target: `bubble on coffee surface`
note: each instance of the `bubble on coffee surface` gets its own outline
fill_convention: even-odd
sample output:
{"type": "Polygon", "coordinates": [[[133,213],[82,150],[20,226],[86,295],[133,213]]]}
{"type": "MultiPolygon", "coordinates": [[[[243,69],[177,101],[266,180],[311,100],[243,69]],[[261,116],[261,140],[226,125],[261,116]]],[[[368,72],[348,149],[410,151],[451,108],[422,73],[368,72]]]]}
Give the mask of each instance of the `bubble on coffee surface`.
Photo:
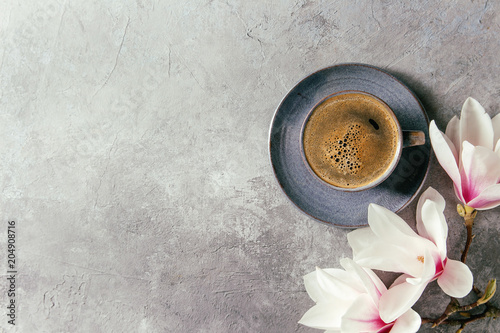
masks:
{"type": "Polygon", "coordinates": [[[326,151],[325,158],[326,160],[330,159],[331,164],[345,175],[349,174],[353,175],[357,174],[362,164],[362,163],[358,155],[359,151],[359,144],[360,138],[367,137],[363,135],[361,126],[358,124],[353,124],[348,127],[346,134],[339,136],[335,136],[325,142],[326,151]]]}
{"type": "Polygon", "coordinates": [[[373,127],[377,130],[380,128],[378,124],[375,120],[371,119],[369,119],[370,125],[371,123],[373,127]]]}

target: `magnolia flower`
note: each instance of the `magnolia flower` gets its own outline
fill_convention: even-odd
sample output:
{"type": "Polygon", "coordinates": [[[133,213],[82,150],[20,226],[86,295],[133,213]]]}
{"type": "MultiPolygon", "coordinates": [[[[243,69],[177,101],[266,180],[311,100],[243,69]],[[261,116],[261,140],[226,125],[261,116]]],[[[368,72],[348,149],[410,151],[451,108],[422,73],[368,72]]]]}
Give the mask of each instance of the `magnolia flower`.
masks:
{"type": "Polygon", "coordinates": [[[309,295],[317,304],[306,312],[299,322],[304,325],[319,329],[328,330],[324,333],[349,333],[360,332],[367,333],[371,332],[386,333],[412,333],[417,332],[421,324],[420,316],[411,309],[405,310],[402,315],[389,322],[384,322],[379,315],[379,301],[381,297],[387,290],[382,281],[369,269],[361,267],[350,259],[345,258],[340,261],[345,270],[339,269],[324,269],[317,268],[316,271],[304,276],[305,287],[309,295]]]}
{"type": "Polygon", "coordinates": [[[474,99],[469,97],[464,103],[460,120],[455,116],[448,123],[445,134],[438,129],[434,121],[431,122],[429,132],[432,145],[438,161],[453,181],[455,193],[460,201],[467,206],[480,210],[489,209],[500,205],[500,113],[491,119],[482,106],[474,99]]]}
{"type": "Polygon", "coordinates": [[[472,287],[473,276],[470,270],[464,263],[447,258],[446,240],[448,229],[444,214],[445,202],[443,197],[433,188],[428,188],[419,199],[417,210],[417,234],[396,214],[378,205],[370,204],[368,211],[368,222],[370,227],[356,230],[348,234],[348,241],[353,250],[354,260],[363,267],[393,272],[404,273],[393,284],[388,291],[382,294],[379,302],[380,318],[386,322],[393,321],[414,305],[421,295],[427,284],[436,279],[438,284],[445,293],[453,297],[463,297],[469,293],[472,287]]]}

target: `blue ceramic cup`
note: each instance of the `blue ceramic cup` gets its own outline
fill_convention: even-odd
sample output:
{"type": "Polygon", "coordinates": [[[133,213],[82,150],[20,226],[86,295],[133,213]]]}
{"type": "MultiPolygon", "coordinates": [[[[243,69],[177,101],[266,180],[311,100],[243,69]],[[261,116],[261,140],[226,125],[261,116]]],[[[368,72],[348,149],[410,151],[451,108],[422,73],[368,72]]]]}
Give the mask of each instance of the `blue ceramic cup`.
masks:
{"type": "Polygon", "coordinates": [[[413,146],[425,144],[425,134],[421,131],[403,131],[397,117],[388,105],[377,97],[363,91],[347,90],[332,94],[324,98],[311,109],[302,126],[301,135],[301,154],[308,170],[316,177],[333,188],[340,191],[360,191],[375,187],[388,178],[395,169],[401,157],[403,148],[413,146]]]}

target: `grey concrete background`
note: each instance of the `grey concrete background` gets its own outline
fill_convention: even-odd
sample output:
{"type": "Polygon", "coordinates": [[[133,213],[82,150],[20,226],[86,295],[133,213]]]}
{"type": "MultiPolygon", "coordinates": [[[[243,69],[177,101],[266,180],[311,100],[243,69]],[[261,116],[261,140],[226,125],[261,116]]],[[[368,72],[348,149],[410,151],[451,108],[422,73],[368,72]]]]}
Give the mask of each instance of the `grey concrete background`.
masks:
{"type": "MultiPolygon", "coordinates": [[[[0,327],[6,332],[319,332],[296,323],[313,304],[304,290],[302,276],[318,267],[339,267],[338,259],[352,255],[346,240],[347,231],[322,225],[298,211],[280,191],[268,160],[268,131],[275,107],[290,88],[307,74],[321,68],[342,62],[360,62],[382,67],[406,83],[422,101],[432,119],[443,129],[469,95],[479,100],[491,115],[497,114],[500,106],[500,3],[482,0],[418,1],[188,1],[80,1],[0,1],[0,153],[1,181],[0,274],[6,277],[7,220],[17,221],[17,326],[6,325],[7,281],[0,282],[0,327]]],[[[478,286],[483,287],[489,278],[499,277],[499,208],[478,214],[469,262],[478,286]]],[[[426,185],[436,187],[447,199],[446,213],[450,224],[449,256],[458,259],[466,234],[455,209],[456,201],[449,179],[434,159],[426,185]]],[[[414,308],[423,315],[439,315],[448,301],[433,283],[414,308]]],[[[500,332],[500,322],[487,321],[471,324],[466,332],[500,332]]],[[[414,227],[415,202],[399,213],[414,227]]],[[[423,326],[420,332],[455,332],[457,328],[423,326]]]]}

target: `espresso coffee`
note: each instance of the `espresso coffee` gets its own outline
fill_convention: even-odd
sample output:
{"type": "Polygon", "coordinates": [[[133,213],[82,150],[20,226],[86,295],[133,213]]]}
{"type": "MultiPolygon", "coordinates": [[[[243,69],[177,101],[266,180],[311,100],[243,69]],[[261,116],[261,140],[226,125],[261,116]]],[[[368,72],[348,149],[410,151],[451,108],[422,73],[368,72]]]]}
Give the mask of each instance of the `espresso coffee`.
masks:
{"type": "Polygon", "coordinates": [[[359,92],[349,92],[335,95],[326,99],[316,106],[310,115],[304,127],[303,138],[303,146],[306,159],[313,172],[324,181],[336,187],[344,189],[352,189],[362,188],[381,180],[385,176],[386,172],[397,159],[400,148],[400,133],[397,122],[390,108],[383,102],[371,95],[359,92]]]}

